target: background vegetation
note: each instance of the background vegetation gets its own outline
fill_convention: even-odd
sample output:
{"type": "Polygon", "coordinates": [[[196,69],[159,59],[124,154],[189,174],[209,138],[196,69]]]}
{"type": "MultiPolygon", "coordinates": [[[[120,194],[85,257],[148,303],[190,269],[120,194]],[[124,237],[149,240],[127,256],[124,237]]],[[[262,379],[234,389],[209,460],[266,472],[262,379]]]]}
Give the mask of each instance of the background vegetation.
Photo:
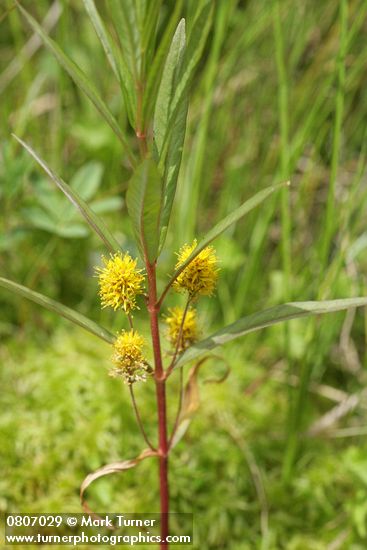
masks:
{"type": "MultiPolygon", "coordinates": [[[[221,281],[215,299],[207,300],[200,311],[203,335],[248,313],[289,300],[322,299],[366,295],[366,171],[366,1],[254,1],[218,0],[215,5],[209,38],[192,87],[187,134],[175,209],[160,270],[162,278],[172,270],[177,247],[208,230],[211,225],[262,187],[290,178],[291,190],[271,199],[217,241],[217,250],[221,260],[221,281]]],[[[366,320],[360,310],[311,320],[302,320],[251,335],[224,349],[233,369],[226,383],[201,385],[201,408],[186,437],[174,451],[171,473],[173,509],[194,512],[196,523],[196,546],[203,549],[264,550],[363,550],[366,546],[367,505],[366,320]]],[[[92,311],[96,320],[111,326],[113,316],[100,310],[93,268],[103,250],[83,222],[11,135],[11,131],[24,138],[98,211],[126,249],[135,254],[124,198],[130,171],[115,136],[59,65],[34,37],[11,0],[0,0],[0,265],[1,275],[32,287],[83,312],[92,311]]],[[[82,478],[91,470],[116,459],[133,457],[142,448],[125,387],[107,377],[110,349],[55,317],[1,290],[0,441],[0,511],[79,511],[78,490],[82,478]]],[[[124,122],[119,91],[81,0],[22,2],[48,28],[59,45],[82,66],[117,116],[124,122]]],[[[155,511],[157,503],[156,471],[149,462],[130,473],[99,481],[91,491],[94,509],[117,511],[155,511]]],[[[173,13],[192,22],[196,7],[195,0],[162,1],[161,30],[173,13]]],[[[137,392],[150,432],[155,424],[152,390],[147,384],[137,392]]],[[[203,378],[222,374],[222,365],[213,361],[203,368],[203,378]]]]}

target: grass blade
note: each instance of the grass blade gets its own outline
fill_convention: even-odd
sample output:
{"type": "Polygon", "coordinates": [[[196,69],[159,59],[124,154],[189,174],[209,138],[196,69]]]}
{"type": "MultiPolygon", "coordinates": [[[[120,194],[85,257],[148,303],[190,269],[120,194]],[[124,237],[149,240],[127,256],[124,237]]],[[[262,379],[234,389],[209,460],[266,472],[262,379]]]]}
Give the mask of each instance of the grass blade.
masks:
{"type": "Polygon", "coordinates": [[[336,67],[337,71],[337,90],[335,98],[335,115],[333,132],[332,155],[331,159],[330,180],[327,199],[324,230],[320,250],[322,267],[325,268],[328,262],[331,243],[335,233],[335,212],[336,204],[335,200],[337,179],[340,159],[343,131],[343,121],[345,97],[346,68],[347,60],[348,32],[348,4],[347,0],[340,0],[339,5],[340,35],[340,41],[336,67]]]}
{"type": "Polygon", "coordinates": [[[57,186],[75,206],[78,209],[89,225],[97,234],[112,253],[121,249],[118,243],[106,227],[102,220],[95,214],[87,204],[70,186],[54,173],[44,160],[40,158],[36,152],[27,144],[22,140],[13,134],[15,138],[28,152],[38,163],[57,186]]]}
{"type": "Polygon", "coordinates": [[[74,310],[56,301],[15,282],[0,277],[0,286],[36,303],[49,310],[65,318],[89,332],[97,336],[108,343],[112,344],[115,340],[114,335],[93,321],[74,310]]]}
{"type": "Polygon", "coordinates": [[[40,37],[46,46],[53,54],[77,85],[88,97],[105,120],[110,126],[121,142],[132,165],[135,166],[136,162],[135,157],[129,145],[127,140],[118,123],[107,106],[100,97],[96,89],[85,74],[76,63],[67,56],[54,40],[49,37],[35,19],[18,3],[18,7],[32,28],[40,37]]]}
{"type": "Polygon", "coordinates": [[[367,297],[357,297],[355,298],[341,299],[326,301],[292,302],[281,305],[244,317],[222,329],[218,331],[209,337],[196,344],[183,353],[177,362],[176,366],[182,366],[189,361],[197,358],[215,348],[251,332],[256,331],[269,326],[297,318],[335,312],[367,305],[367,297]]]}

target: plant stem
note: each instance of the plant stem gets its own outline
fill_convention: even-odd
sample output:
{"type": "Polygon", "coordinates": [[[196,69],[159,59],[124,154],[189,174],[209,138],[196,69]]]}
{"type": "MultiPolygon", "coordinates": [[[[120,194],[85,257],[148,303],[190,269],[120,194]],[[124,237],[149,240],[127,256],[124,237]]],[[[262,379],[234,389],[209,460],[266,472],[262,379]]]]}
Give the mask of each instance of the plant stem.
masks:
{"type": "MultiPolygon", "coordinates": [[[[152,264],[145,258],[148,282],[148,297],[147,306],[150,318],[151,334],[155,368],[154,372],[156,387],[156,393],[158,417],[158,444],[159,466],[160,494],[161,524],[161,540],[165,541],[169,533],[169,494],[168,471],[168,448],[167,425],[166,402],[166,378],[163,366],[160,339],[158,317],[160,306],[157,302],[156,267],[156,261],[152,264]]],[[[144,69],[145,67],[145,52],[142,52],[142,57],[141,74],[135,78],[137,85],[137,118],[136,135],[138,139],[140,156],[143,161],[148,153],[148,148],[145,125],[143,118],[143,102],[146,77],[144,69]]],[[[162,550],[168,548],[168,544],[161,542],[160,547],[162,550]]]]}
{"type": "Polygon", "coordinates": [[[127,315],[130,328],[132,330],[134,329],[133,322],[131,314],[129,314],[127,315]]]}
{"type": "MultiPolygon", "coordinates": [[[[166,384],[165,380],[160,381],[156,380],[156,388],[158,411],[159,449],[158,447],[159,457],[159,468],[160,490],[161,522],[161,539],[165,541],[169,533],[169,493],[168,470],[168,446],[167,431],[166,408],[166,384]]],[[[162,549],[168,548],[168,544],[162,543],[161,546],[162,549]]]]}
{"type": "MultiPolygon", "coordinates": [[[[148,283],[148,308],[150,319],[151,332],[155,366],[156,395],[157,399],[158,421],[158,437],[159,443],[158,447],[159,461],[160,494],[161,514],[161,538],[163,542],[169,534],[169,523],[168,519],[169,507],[168,461],[167,415],[166,414],[166,379],[162,361],[158,320],[158,316],[159,308],[157,304],[156,271],[156,265],[146,262],[148,283]]],[[[161,549],[167,549],[168,545],[162,542],[161,549]]]]}
{"type": "Polygon", "coordinates": [[[182,344],[182,338],[184,325],[187,314],[190,304],[190,298],[188,298],[183,314],[180,326],[174,353],[172,360],[168,368],[167,369],[166,376],[168,377],[171,373],[175,365],[177,356],[179,351],[182,344]]]}
{"type": "Polygon", "coordinates": [[[129,385],[129,388],[132,402],[134,411],[136,416],[137,422],[143,437],[146,443],[150,448],[151,450],[156,451],[156,450],[149,440],[144,427],[136,401],[134,392],[133,387],[132,385],[129,385]]]}

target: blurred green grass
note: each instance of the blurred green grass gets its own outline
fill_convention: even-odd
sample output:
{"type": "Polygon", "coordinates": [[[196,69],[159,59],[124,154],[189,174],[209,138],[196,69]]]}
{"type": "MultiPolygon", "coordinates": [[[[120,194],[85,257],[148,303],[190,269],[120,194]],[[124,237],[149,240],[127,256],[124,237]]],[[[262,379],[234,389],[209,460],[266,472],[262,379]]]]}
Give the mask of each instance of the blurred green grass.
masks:
{"type": "MultiPolygon", "coordinates": [[[[260,548],[266,532],[269,549],[325,548],[343,532],[346,536],[346,548],[363,548],[365,535],[367,449],[364,436],[349,439],[305,438],[303,453],[291,483],[285,487],[281,480],[281,460],[285,442],[283,426],[287,400],[284,382],[273,380],[261,385],[252,395],[246,395],[250,383],[264,372],[258,357],[242,362],[247,350],[231,346],[226,353],[234,369],[225,385],[201,384],[201,408],[186,437],[173,452],[171,466],[172,508],[182,512],[194,511],[196,548],[260,548]],[[259,500],[253,479],[263,484],[267,504],[259,500]],[[265,518],[267,510],[268,518],[261,531],[261,513],[265,518]]],[[[1,510],[9,512],[76,512],[80,510],[78,490],[82,478],[90,471],[105,463],[135,456],[145,445],[138,436],[127,391],[105,374],[109,366],[108,347],[77,331],[60,328],[44,344],[41,351],[39,345],[16,339],[1,350],[2,419],[0,428],[1,452],[1,510]]],[[[97,510],[157,511],[156,465],[146,460],[135,470],[98,481],[88,492],[88,501],[97,510]]],[[[148,430],[154,439],[154,390],[147,384],[139,388],[138,398],[148,430]]],[[[326,409],[327,400],[314,393],[311,415],[314,419],[326,409]]],[[[219,374],[221,367],[212,362],[203,368],[202,379],[213,377],[213,371],[219,374]]],[[[172,418],[175,404],[172,396],[169,404],[172,418]]]]}
{"type": "MultiPolygon", "coordinates": [[[[281,251],[284,237],[280,201],[274,198],[218,240],[217,248],[221,261],[221,281],[216,298],[201,305],[203,335],[237,317],[283,301],[289,291],[294,299],[332,298],[366,294],[366,127],[366,0],[349,2],[342,119],[329,251],[324,261],[325,212],[332,173],[340,28],[339,2],[283,2],[280,22],[284,52],[288,129],[286,152],[280,128],[279,75],[276,60],[273,2],[217,2],[211,34],[192,89],[188,131],[174,215],[160,269],[162,283],[175,261],[174,251],[194,236],[204,233],[212,224],[260,188],[289,176],[292,182],[290,194],[290,285],[281,251]]],[[[353,313],[291,324],[286,343],[283,328],[271,328],[225,350],[232,363],[232,374],[223,386],[203,385],[203,406],[186,439],[173,454],[171,477],[174,509],[195,511],[199,548],[294,550],[340,548],[358,550],[366,547],[366,445],[363,436],[336,437],[336,428],[365,428],[365,319],[360,311],[351,325],[353,313]],[[315,438],[300,437],[301,448],[291,477],[285,485],[281,480],[288,431],[303,432],[334,404],[313,391],[302,397],[302,415],[294,425],[294,404],[304,390],[294,388],[284,373],[289,366],[297,381],[302,370],[306,382],[362,396],[355,409],[328,430],[315,438]],[[269,508],[269,533],[247,464],[252,455],[261,472],[269,508]],[[283,383],[270,375],[275,364],[283,368],[283,383]],[[249,396],[245,389],[259,379],[259,388],[249,396]]],[[[72,331],[52,316],[1,291],[0,334],[2,338],[0,452],[3,477],[0,483],[1,511],[77,511],[79,483],[86,473],[111,460],[133,457],[141,448],[125,388],[106,376],[110,351],[79,332],[72,331]]],[[[0,16],[0,168],[0,273],[50,295],[117,330],[121,320],[99,310],[93,269],[102,251],[95,237],[66,239],[29,224],[23,211],[40,203],[35,190],[41,178],[37,168],[11,137],[11,131],[25,137],[67,181],[92,159],[103,166],[103,180],[97,196],[123,198],[130,175],[114,136],[44,48],[27,58],[30,31],[9,0],[1,0],[8,13],[0,16]],[[9,67],[18,61],[19,70],[12,79],[9,67]]],[[[119,92],[107,69],[102,52],[81,2],[64,1],[52,35],[83,67],[116,112],[121,112],[119,92]]],[[[143,463],[136,471],[99,482],[91,492],[97,508],[154,510],[157,500],[155,468],[143,463]]],[[[104,217],[124,247],[135,253],[125,205],[104,217]]],[[[154,426],[154,400],[147,386],[139,394],[150,429],[154,426]]],[[[54,4],[51,0],[22,1],[40,21],[54,4]]],[[[186,1],[182,13],[191,18],[196,2],[186,1]]],[[[166,1],[162,9],[163,17],[173,9],[174,2],[166,1]]]]}

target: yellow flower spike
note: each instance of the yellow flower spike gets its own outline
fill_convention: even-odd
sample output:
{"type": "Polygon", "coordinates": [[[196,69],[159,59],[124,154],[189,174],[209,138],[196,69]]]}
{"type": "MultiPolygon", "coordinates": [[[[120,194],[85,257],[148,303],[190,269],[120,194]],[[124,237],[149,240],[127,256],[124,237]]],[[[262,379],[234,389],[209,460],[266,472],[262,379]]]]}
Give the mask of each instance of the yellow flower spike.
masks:
{"type": "MultiPolygon", "coordinates": [[[[174,288],[179,292],[187,291],[192,300],[200,295],[212,295],[217,283],[219,270],[217,266],[218,260],[214,249],[211,245],[201,251],[179,275],[173,284],[174,288]]],[[[174,269],[178,269],[188,258],[197,246],[196,238],[191,245],[186,244],[182,247],[177,255],[178,260],[174,269]]]]}
{"type": "Polygon", "coordinates": [[[132,310],[137,308],[136,301],[136,297],[144,292],[142,286],[145,277],[142,274],[142,270],[137,268],[137,260],[132,258],[128,253],[123,254],[119,252],[107,259],[103,257],[102,259],[105,267],[96,269],[99,280],[101,303],[103,307],[112,307],[115,311],[121,307],[128,314],[132,310]]]}
{"type": "MultiPolygon", "coordinates": [[[[198,340],[198,333],[196,313],[195,309],[189,308],[187,311],[182,330],[182,334],[178,348],[178,351],[182,351],[198,340]]],[[[167,328],[166,334],[169,341],[173,347],[176,347],[184,313],[184,309],[180,307],[174,307],[169,309],[169,315],[166,316],[165,321],[167,328]]]]}
{"type": "Polygon", "coordinates": [[[145,339],[134,330],[126,331],[123,330],[117,337],[113,345],[114,351],[112,358],[112,360],[115,366],[110,372],[111,376],[116,377],[121,376],[126,384],[130,385],[137,381],[145,381],[150,370],[143,353],[143,348],[145,344],[145,339]]]}

